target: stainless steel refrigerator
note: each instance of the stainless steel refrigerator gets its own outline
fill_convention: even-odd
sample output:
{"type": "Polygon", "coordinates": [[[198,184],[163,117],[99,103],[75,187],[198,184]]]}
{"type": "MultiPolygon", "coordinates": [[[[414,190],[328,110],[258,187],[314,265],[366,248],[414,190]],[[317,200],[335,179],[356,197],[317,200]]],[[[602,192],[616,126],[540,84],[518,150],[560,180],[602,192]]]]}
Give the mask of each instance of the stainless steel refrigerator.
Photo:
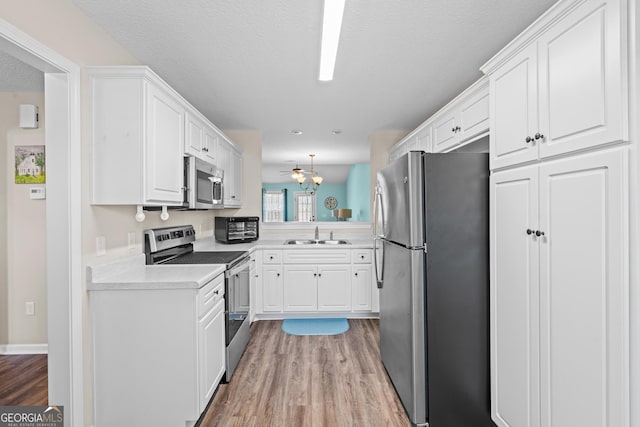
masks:
{"type": "Polygon", "coordinates": [[[488,170],[488,155],[473,153],[441,153],[435,154],[411,151],[378,172],[374,220],[376,225],[376,245],[375,250],[376,278],[380,292],[380,350],[384,365],[413,425],[435,427],[475,427],[494,426],[490,416],[489,343],[489,262],[488,217],[489,211],[488,170]]]}

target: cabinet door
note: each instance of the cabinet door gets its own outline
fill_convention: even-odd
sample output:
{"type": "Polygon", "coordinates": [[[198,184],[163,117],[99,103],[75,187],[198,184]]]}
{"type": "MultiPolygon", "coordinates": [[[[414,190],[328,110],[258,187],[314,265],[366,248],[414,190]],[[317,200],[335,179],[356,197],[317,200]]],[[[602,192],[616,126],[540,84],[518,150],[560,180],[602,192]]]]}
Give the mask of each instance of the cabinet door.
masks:
{"type": "Polygon", "coordinates": [[[235,206],[240,207],[242,203],[242,189],[243,181],[242,183],[243,171],[243,163],[242,154],[232,149],[231,154],[233,169],[233,193],[231,196],[231,203],[235,206]]]}
{"type": "Polygon", "coordinates": [[[512,171],[491,174],[490,181],[490,210],[491,286],[490,300],[491,372],[491,403],[492,419],[500,427],[538,426],[536,415],[539,411],[538,394],[539,387],[537,345],[539,337],[538,318],[538,245],[534,234],[528,234],[527,230],[538,230],[538,170],[535,166],[512,171]]]}
{"type": "Polygon", "coordinates": [[[625,422],[630,407],[628,386],[629,370],[628,347],[629,316],[628,251],[628,205],[627,148],[579,156],[542,165],[540,169],[540,230],[545,233],[540,240],[540,292],[541,426],[583,426],[591,424],[610,427],[629,425],[625,422]]]}
{"type": "MultiPolygon", "coordinates": [[[[147,84],[148,95],[147,110],[146,165],[145,187],[146,191],[145,201],[155,203],[180,204],[183,199],[182,189],[183,185],[184,113],[184,108],[181,103],[164,91],[151,84],[147,84]]],[[[126,152],[121,154],[126,157],[126,152]]]]}
{"type": "Polygon", "coordinates": [[[372,311],[372,291],[373,287],[372,272],[372,268],[371,264],[353,265],[352,282],[352,307],[353,311],[372,311]]]}
{"type": "Polygon", "coordinates": [[[185,152],[199,157],[203,149],[205,124],[191,113],[187,112],[185,115],[186,136],[185,137],[185,152]]]}
{"type": "Polygon", "coordinates": [[[318,268],[318,280],[317,289],[318,311],[351,311],[352,304],[351,303],[352,294],[351,285],[351,266],[336,266],[320,265],[318,268]]]}
{"type": "Polygon", "coordinates": [[[202,151],[204,155],[205,160],[217,166],[217,159],[218,137],[211,127],[206,126],[204,129],[204,138],[203,142],[202,151]]]}
{"type": "Polygon", "coordinates": [[[199,376],[198,380],[199,384],[199,411],[203,412],[212,396],[225,371],[225,329],[224,306],[224,299],[222,299],[214,308],[199,321],[199,343],[198,356],[199,376]]]}
{"type": "Polygon", "coordinates": [[[294,265],[294,266],[284,266],[284,311],[317,311],[317,279],[318,271],[316,266],[294,265]]]}
{"type": "Polygon", "coordinates": [[[442,152],[454,146],[459,142],[459,138],[457,137],[456,112],[454,109],[441,114],[433,123],[433,141],[434,145],[433,152],[442,152]]]}
{"type": "Polygon", "coordinates": [[[540,157],[546,157],[627,138],[626,98],[623,87],[624,69],[626,53],[621,48],[623,38],[620,0],[588,0],[541,36],[539,40],[540,132],[545,136],[540,146],[540,157]]]}
{"type": "Polygon", "coordinates": [[[283,285],[282,268],[281,266],[265,265],[263,268],[262,280],[263,290],[263,308],[264,312],[281,312],[283,308],[283,285]]]}
{"type": "Polygon", "coordinates": [[[498,70],[490,76],[490,106],[491,150],[490,165],[492,169],[533,160],[538,156],[538,140],[527,141],[527,137],[533,138],[538,129],[537,96],[537,62],[536,45],[533,44],[507,62],[498,70]]]}
{"type": "Polygon", "coordinates": [[[488,84],[485,83],[481,89],[471,95],[461,103],[459,111],[459,117],[458,121],[460,128],[458,137],[461,143],[488,131],[489,129],[489,93],[488,84]]]}

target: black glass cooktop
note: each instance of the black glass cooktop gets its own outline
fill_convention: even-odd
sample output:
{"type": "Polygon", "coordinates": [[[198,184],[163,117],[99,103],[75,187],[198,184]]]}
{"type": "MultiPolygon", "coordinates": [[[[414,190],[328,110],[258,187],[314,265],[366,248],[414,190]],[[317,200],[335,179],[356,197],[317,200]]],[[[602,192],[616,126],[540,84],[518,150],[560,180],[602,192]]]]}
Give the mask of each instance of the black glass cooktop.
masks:
{"type": "Polygon", "coordinates": [[[228,266],[234,263],[234,261],[238,260],[248,253],[247,251],[215,251],[209,252],[205,251],[203,252],[191,252],[165,262],[163,264],[225,264],[228,266]]]}

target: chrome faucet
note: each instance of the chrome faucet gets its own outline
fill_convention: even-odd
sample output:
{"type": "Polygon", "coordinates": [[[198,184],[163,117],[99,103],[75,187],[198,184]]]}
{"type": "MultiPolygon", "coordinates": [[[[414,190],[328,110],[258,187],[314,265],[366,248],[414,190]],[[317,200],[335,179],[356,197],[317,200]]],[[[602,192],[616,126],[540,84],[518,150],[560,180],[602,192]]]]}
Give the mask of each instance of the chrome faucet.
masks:
{"type": "Polygon", "coordinates": [[[314,236],[315,240],[319,240],[319,230],[317,225],[315,228],[315,232],[314,236]]]}

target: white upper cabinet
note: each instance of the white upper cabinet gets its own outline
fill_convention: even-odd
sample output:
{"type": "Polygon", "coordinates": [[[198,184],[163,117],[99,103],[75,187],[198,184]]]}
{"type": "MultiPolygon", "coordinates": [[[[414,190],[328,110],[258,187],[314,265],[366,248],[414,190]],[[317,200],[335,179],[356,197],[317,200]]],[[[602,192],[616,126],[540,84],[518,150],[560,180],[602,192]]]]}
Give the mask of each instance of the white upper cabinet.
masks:
{"type": "Polygon", "coordinates": [[[479,136],[485,135],[489,128],[489,87],[486,79],[481,79],[457,97],[444,109],[434,115],[433,122],[433,139],[434,143],[433,152],[444,152],[468,142],[472,142],[479,136]]]}
{"type": "Polygon", "coordinates": [[[515,56],[491,76],[490,82],[491,104],[491,115],[490,125],[491,131],[490,146],[492,168],[510,164],[520,163],[537,159],[537,144],[541,141],[535,139],[538,121],[537,96],[537,82],[536,75],[537,63],[536,46],[532,45],[515,56]]]}
{"type": "Polygon", "coordinates": [[[233,208],[241,207],[242,203],[243,169],[243,164],[242,153],[239,148],[224,139],[220,139],[218,143],[218,162],[217,167],[224,169],[224,207],[233,208]]]}
{"type": "Polygon", "coordinates": [[[477,140],[488,133],[489,125],[489,83],[487,78],[483,77],[472,85],[392,147],[389,151],[389,162],[393,161],[409,151],[444,152],[457,148],[477,140]]]}
{"type": "Polygon", "coordinates": [[[184,156],[194,156],[222,168],[225,172],[226,188],[225,207],[240,208],[242,203],[242,150],[183,98],[146,66],[106,66],[87,68],[91,84],[92,156],[92,204],[167,206],[182,205],[184,181],[184,156]]]}
{"type": "Polygon", "coordinates": [[[589,0],[580,2],[561,2],[483,67],[483,72],[490,74],[491,96],[491,168],[494,169],[628,139],[628,126],[626,84],[626,55],[624,37],[626,30],[621,11],[622,0],[589,0]]]}
{"type": "Polygon", "coordinates": [[[187,110],[185,120],[185,129],[186,133],[185,140],[185,154],[191,155],[213,164],[216,164],[218,141],[218,136],[215,130],[193,110],[187,110]]]}
{"type": "Polygon", "coordinates": [[[181,205],[183,198],[183,164],[185,108],[181,98],[155,74],[146,67],[88,67],[91,83],[92,145],[92,203],[97,204],[165,205],[181,205]]]}

